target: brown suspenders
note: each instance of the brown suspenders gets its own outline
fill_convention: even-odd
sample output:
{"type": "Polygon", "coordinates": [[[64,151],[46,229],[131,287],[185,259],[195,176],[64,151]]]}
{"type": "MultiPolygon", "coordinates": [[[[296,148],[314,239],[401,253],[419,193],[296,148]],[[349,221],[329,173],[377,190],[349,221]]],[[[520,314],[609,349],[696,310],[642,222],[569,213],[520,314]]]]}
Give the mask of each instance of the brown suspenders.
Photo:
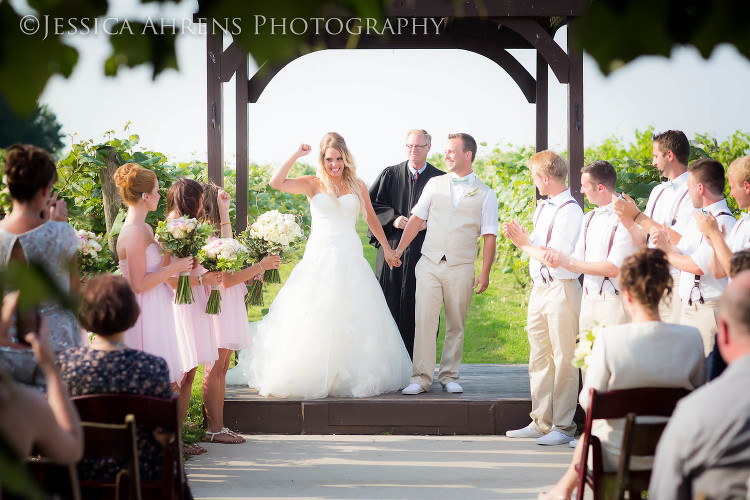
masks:
{"type": "MultiPolygon", "coordinates": [[[[693,286],[690,291],[688,299],[688,306],[691,306],[693,303],[692,298],[694,290],[697,288],[699,293],[699,297],[698,301],[700,305],[705,303],[700,286],[701,275],[694,274],[694,282],[693,286]]],[[[723,216],[727,216],[734,217],[730,212],[723,212],[717,213],[715,217],[723,216]]],[[[702,243],[704,237],[702,234],[700,242],[702,243]]]]}
{"type": "MultiPolygon", "coordinates": [[[[594,216],[595,212],[593,210],[588,218],[584,227],[584,256],[583,260],[586,261],[587,239],[587,235],[588,227],[590,223],[594,216]]],[[[613,244],[616,232],[620,223],[618,219],[618,222],[614,226],[612,230],[610,235],[606,257],[608,257],[611,251],[613,244]]],[[[599,295],[602,295],[604,283],[608,281],[614,289],[616,295],[619,295],[619,291],[614,285],[608,276],[605,276],[600,286],[599,295]]]]}
{"type": "MultiPolygon", "coordinates": [[[[563,207],[567,205],[573,203],[577,202],[574,200],[568,200],[559,206],[554,213],[548,229],[545,243],[545,247],[548,245],[551,239],[555,220],[558,213],[563,207]]],[[[548,274],[550,283],[553,279],[551,273],[548,268],[545,264],[541,264],[540,271],[540,275],[543,283],[547,283],[548,280],[546,279],[541,271],[543,269],[547,269],[548,274]]],[[[541,212],[546,205],[542,205],[538,212],[534,222],[535,227],[540,216],[541,212]]]]}

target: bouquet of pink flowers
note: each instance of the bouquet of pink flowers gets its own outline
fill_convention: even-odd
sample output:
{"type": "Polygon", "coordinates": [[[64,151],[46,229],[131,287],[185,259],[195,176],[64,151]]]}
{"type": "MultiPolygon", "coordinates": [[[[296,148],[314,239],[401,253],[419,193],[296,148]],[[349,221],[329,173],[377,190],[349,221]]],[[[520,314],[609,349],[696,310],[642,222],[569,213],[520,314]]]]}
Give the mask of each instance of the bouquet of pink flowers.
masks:
{"type": "MultiPolygon", "coordinates": [[[[284,214],[276,210],[271,210],[260,215],[250,227],[240,235],[253,260],[259,261],[264,257],[271,254],[281,254],[288,253],[305,235],[293,214],[284,214]]],[[[246,297],[246,305],[251,306],[263,305],[262,294],[262,287],[264,282],[273,283],[281,283],[280,275],[278,269],[270,269],[265,271],[262,280],[254,280],[246,297]]]]}
{"type": "MultiPolygon", "coordinates": [[[[249,256],[247,248],[238,241],[232,238],[218,238],[212,237],[208,241],[200,250],[197,256],[203,267],[210,271],[240,271],[249,256]]],[[[221,296],[217,285],[212,285],[205,312],[208,314],[219,314],[221,310],[220,304],[221,296]]]]}
{"type": "MultiPolygon", "coordinates": [[[[213,232],[213,227],[207,223],[200,223],[197,219],[182,217],[171,220],[159,222],[156,231],[156,237],[165,251],[169,251],[171,255],[180,258],[195,256],[204,245],[213,232]]],[[[175,298],[175,304],[192,304],[193,296],[189,278],[190,273],[181,273],[178,280],[177,292],[175,298]]]]}

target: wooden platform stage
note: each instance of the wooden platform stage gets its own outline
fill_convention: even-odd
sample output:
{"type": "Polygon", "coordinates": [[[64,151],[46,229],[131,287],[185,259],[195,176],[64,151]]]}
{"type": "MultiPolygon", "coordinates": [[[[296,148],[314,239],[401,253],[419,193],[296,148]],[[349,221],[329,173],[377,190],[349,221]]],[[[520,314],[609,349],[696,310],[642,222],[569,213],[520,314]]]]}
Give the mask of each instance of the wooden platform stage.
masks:
{"type": "Polygon", "coordinates": [[[255,390],[242,386],[227,386],[224,414],[225,425],[242,433],[301,434],[400,434],[453,435],[504,434],[506,430],[523,427],[528,424],[531,405],[527,365],[463,364],[460,371],[460,382],[464,389],[463,394],[447,394],[436,380],[429,392],[413,396],[404,396],[400,392],[361,399],[332,397],[314,400],[267,398],[260,397],[255,390]]]}

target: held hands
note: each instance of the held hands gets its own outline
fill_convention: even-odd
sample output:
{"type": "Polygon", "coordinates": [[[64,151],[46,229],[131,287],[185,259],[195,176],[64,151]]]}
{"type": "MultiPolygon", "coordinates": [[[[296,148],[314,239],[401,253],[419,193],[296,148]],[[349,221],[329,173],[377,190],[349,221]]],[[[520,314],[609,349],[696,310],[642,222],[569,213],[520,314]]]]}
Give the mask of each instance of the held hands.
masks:
{"type": "Polygon", "coordinates": [[[660,226],[653,226],[649,232],[651,240],[655,247],[660,249],[666,252],[669,252],[671,248],[671,244],[669,234],[667,228],[666,223],[664,223],[660,226]]]}
{"type": "Polygon", "coordinates": [[[259,263],[263,270],[278,269],[280,265],[280,256],[276,254],[271,254],[264,257],[259,263]]]}
{"type": "Polygon", "coordinates": [[[624,193],[622,193],[622,199],[613,195],[613,203],[614,211],[620,220],[626,220],[633,221],[638,214],[639,210],[635,202],[631,197],[624,193]]]}
{"type": "Polygon", "coordinates": [[[400,258],[400,253],[398,257],[395,252],[390,247],[386,246],[384,249],[384,255],[386,262],[390,268],[396,267],[400,267],[401,263],[400,258]]]}

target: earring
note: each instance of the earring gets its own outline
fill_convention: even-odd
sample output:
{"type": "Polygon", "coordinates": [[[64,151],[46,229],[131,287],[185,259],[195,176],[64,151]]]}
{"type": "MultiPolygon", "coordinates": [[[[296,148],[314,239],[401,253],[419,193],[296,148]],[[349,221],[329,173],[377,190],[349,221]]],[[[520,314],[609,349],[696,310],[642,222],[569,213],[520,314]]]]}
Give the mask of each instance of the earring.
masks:
{"type": "Polygon", "coordinates": [[[142,193],[142,198],[145,202],[146,200],[147,202],[146,193],[142,193]]]}

